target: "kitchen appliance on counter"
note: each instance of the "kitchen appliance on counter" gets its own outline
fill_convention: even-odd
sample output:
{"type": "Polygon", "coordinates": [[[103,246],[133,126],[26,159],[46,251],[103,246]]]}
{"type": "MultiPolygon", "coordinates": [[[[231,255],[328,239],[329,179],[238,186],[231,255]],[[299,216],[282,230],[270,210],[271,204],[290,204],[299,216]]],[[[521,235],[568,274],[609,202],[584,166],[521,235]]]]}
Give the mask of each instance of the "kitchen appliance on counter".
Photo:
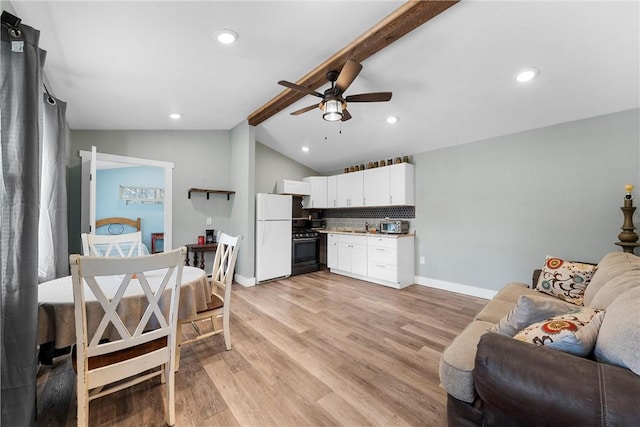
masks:
{"type": "Polygon", "coordinates": [[[291,244],[292,224],[291,216],[292,204],[292,196],[258,193],[256,197],[256,235],[255,248],[256,282],[260,283],[269,280],[286,277],[291,275],[292,248],[291,244]]]}
{"type": "Polygon", "coordinates": [[[409,222],[401,220],[385,220],[380,222],[379,231],[380,233],[389,234],[408,234],[409,230],[409,222]]]}
{"type": "Polygon", "coordinates": [[[311,228],[312,224],[312,220],[298,219],[294,219],[292,224],[291,243],[291,275],[296,275],[319,271],[319,252],[320,234],[311,228]]]}

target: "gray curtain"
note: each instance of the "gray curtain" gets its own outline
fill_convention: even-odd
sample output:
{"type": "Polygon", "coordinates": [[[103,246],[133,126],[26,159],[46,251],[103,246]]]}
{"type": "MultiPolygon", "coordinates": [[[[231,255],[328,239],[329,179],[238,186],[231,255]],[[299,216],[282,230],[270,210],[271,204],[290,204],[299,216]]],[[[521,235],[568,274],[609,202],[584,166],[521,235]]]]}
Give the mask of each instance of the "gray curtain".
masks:
{"type": "Polygon", "coordinates": [[[1,34],[0,66],[1,162],[0,200],[2,208],[0,227],[0,246],[2,293],[0,320],[1,344],[0,360],[1,370],[1,424],[8,426],[24,426],[35,425],[36,409],[36,379],[37,369],[36,346],[38,278],[38,226],[39,218],[41,157],[40,138],[40,113],[42,86],[42,66],[46,53],[39,48],[39,31],[22,24],[22,35],[14,38],[6,25],[2,23],[1,34]]]}
{"type": "Polygon", "coordinates": [[[42,96],[43,118],[41,175],[38,261],[39,271],[39,282],[43,282],[69,275],[66,179],[66,166],[65,162],[67,129],[66,122],[66,104],[44,92],[42,96]]]}

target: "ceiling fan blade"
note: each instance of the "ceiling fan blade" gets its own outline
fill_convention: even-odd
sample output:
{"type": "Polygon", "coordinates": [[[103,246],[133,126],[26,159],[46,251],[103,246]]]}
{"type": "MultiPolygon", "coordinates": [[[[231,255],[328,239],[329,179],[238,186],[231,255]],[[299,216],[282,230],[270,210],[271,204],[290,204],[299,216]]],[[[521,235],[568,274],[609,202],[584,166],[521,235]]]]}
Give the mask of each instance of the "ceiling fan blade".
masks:
{"type": "Polygon", "coordinates": [[[294,115],[299,115],[312,110],[316,108],[319,108],[319,104],[315,104],[295,111],[289,114],[294,115]]]}
{"type": "Polygon", "coordinates": [[[343,67],[339,75],[335,86],[338,91],[338,94],[342,93],[350,86],[362,69],[362,65],[359,63],[354,61],[348,60],[343,67]]]}
{"type": "Polygon", "coordinates": [[[341,121],[343,121],[343,122],[351,119],[352,117],[350,113],[349,113],[347,109],[343,109],[342,112],[343,115],[341,121]]]}
{"type": "Polygon", "coordinates": [[[322,98],[324,97],[324,95],[309,88],[286,81],[278,81],[278,84],[303,93],[315,96],[322,98]]]}
{"type": "Polygon", "coordinates": [[[376,93],[370,93],[350,95],[345,98],[346,103],[353,102],[382,102],[389,101],[392,96],[392,92],[378,92],[376,93]]]}

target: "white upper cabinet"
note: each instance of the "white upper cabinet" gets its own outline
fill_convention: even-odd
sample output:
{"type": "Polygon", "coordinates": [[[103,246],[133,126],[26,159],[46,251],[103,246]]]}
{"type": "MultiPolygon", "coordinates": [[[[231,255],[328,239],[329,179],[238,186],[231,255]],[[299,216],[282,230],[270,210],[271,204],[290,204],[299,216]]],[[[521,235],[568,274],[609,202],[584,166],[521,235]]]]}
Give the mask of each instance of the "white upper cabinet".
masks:
{"type": "Polygon", "coordinates": [[[359,207],[363,206],[363,171],[360,171],[337,175],[337,207],[359,207]]]}
{"type": "Polygon", "coordinates": [[[303,204],[304,208],[335,208],[358,207],[393,206],[415,206],[414,195],[414,165],[407,163],[401,163],[393,165],[325,177],[304,177],[304,183],[310,185],[310,196],[304,198],[303,204]]]}
{"type": "Polygon", "coordinates": [[[401,163],[399,164],[395,164],[388,167],[390,180],[389,193],[390,197],[389,201],[391,205],[411,206],[415,205],[414,192],[414,165],[407,163],[401,163]]]}
{"type": "Polygon", "coordinates": [[[310,187],[309,183],[302,181],[298,181],[287,179],[282,179],[277,181],[277,186],[276,184],[278,194],[305,195],[310,195],[310,187]]]}
{"type": "Polygon", "coordinates": [[[390,205],[390,173],[388,167],[380,167],[378,168],[368,169],[363,172],[364,180],[363,184],[364,192],[364,206],[386,206],[390,205]]]}
{"type": "Polygon", "coordinates": [[[337,195],[337,175],[327,176],[327,208],[334,208],[338,206],[337,195]]]}
{"type": "Polygon", "coordinates": [[[328,180],[326,176],[314,176],[302,178],[304,179],[302,180],[310,185],[310,195],[303,198],[303,208],[308,209],[323,208],[327,208],[327,182],[328,180]]]}

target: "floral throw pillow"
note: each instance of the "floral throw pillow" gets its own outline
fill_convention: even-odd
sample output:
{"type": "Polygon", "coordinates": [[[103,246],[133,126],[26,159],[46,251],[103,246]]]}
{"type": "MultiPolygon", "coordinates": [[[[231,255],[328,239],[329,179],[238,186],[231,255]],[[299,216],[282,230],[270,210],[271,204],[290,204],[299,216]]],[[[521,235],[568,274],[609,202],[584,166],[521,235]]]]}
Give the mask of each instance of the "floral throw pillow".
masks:
{"type": "Polygon", "coordinates": [[[580,306],[584,305],[583,302],[584,292],[596,269],[596,265],[574,262],[569,262],[555,257],[547,256],[543,268],[536,285],[538,291],[552,295],[564,300],[580,306]]]}
{"type": "Polygon", "coordinates": [[[603,310],[584,307],[568,313],[552,317],[546,320],[532,324],[515,335],[514,339],[535,344],[539,346],[545,346],[576,355],[585,356],[591,352],[595,345],[604,314],[603,310]]]}

